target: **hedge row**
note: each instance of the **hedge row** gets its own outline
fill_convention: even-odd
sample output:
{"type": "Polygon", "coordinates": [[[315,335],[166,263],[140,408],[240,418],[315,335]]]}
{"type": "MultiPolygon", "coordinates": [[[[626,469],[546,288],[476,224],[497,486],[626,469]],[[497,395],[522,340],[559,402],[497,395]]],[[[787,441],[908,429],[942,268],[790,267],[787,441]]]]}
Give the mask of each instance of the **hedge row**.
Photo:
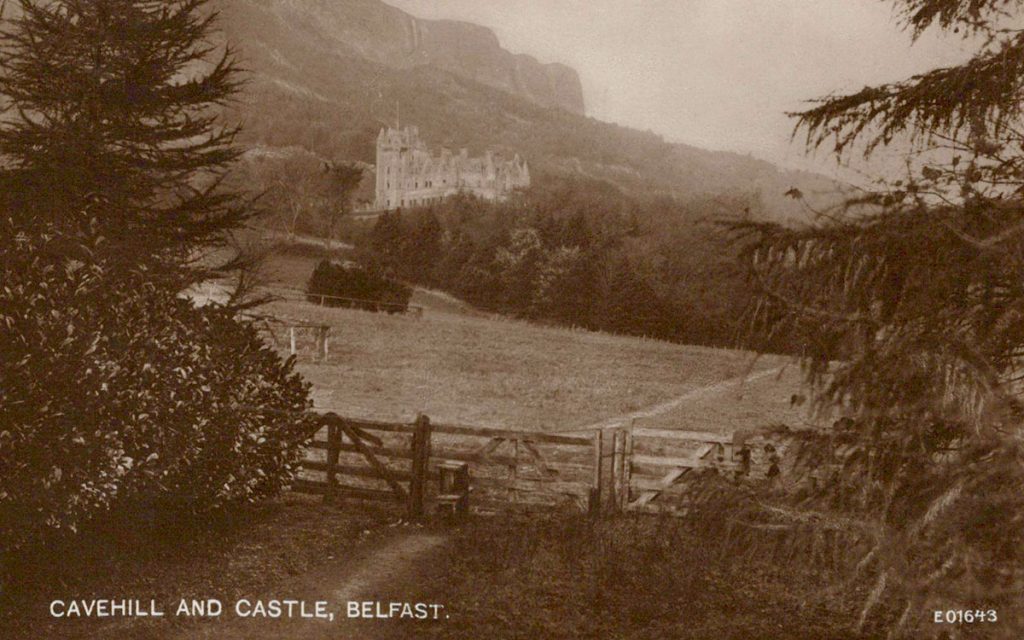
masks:
{"type": "Polygon", "coordinates": [[[324,260],[316,266],[307,284],[307,300],[328,306],[353,307],[372,311],[403,312],[407,310],[412,294],[411,288],[386,276],[379,270],[339,264],[324,260]]]}

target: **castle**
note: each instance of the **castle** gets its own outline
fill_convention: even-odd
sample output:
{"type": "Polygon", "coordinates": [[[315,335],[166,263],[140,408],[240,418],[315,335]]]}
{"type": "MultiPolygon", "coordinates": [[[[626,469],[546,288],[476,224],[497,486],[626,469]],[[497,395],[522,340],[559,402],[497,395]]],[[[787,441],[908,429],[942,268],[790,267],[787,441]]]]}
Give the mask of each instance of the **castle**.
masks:
{"type": "Polygon", "coordinates": [[[400,129],[389,128],[381,130],[377,140],[376,188],[374,208],[378,210],[391,210],[403,207],[426,206],[458,193],[470,193],[487,200],[503,200],[513,189],[529,187],[530,183],[528,164],[517,155],[511,160],[504,160],[488,151],[483,157],[470,157],[465,149],[456,155],[447,149],[442,149],[440,155],[432,155],[420,137],[418,127],[410,126],[400,129]]]}

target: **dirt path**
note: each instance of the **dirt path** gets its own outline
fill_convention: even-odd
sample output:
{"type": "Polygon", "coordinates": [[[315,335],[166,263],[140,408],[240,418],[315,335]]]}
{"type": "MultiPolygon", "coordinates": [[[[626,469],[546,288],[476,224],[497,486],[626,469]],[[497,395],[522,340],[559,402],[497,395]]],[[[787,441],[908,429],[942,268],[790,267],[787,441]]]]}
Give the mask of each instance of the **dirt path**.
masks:
{"type": "MultiPolygon", "coordinates": [[[[718,396],[759,380],[780,374],[784,367],[776,367],[766,370],[747,374],[688,391],[676,398],[629,413],[611,418],[581,427],[574,427],[557,431],[589,431],[597,429],[609,429],[628,425],[637,420],[655,418],[669,414],[688,403],[692,403],[712,397],[718,396]]],[[[703,430],[721,430],[709,428],[703,430]]]]}
{"type": "Polygon", "coordinates": [[[412,529],[404,529],[396,532],[372,532],[369,536],[384,536],[380,541],[368,540],[351,555],[333,560],[322,568],[299,577],[292,583],[280,587],[273,593],[251,595],[248,600],[292,599],[305,601],[311,608],[316,601],[327,601],[328,610],[334,613],[334,620],[295,617],[277,619],[237,617],[234,602],[224,602],[224,611],[220,618],[183,626],[173,637],[177,640],[320,640],[343,638],[347,640],[375,639],[388,636],[387,620],[351,620],[346,617],[347,601],[402,601],[404,595],[414,591],[418,582],[417,561],[444,543],[445,537],[438,533],[412,529]]]}

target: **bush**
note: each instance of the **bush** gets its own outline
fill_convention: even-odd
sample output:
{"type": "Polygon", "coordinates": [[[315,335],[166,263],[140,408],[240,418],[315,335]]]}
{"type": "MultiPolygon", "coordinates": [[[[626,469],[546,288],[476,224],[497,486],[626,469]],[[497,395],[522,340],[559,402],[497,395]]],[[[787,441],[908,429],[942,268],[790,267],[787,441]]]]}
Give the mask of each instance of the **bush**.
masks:
{"type": "Polygon", "coordinates": [[[405,312],[412,295],[411,288],[388,277],[378,270],[337,264],[324,260],[317,265],[307,285],[307,299],[318,304],[356,308],[372,311],[405,312]]]}
{"type": "Polygon", "coordinates": [[[198,513],[276,493],[288,481],[311,424],[294,413],[308,409],[308,385],[261,340],[255,328],[220,306],[196,308],[189,301],[143,280],[110,282],[101,268],[64,257],[60,239],[41,235],[36,239],[21,238],[0,264],[0,480],[0,554],[76,530],[102,513],[122,514],[143,505],[147,512],[198,513]]]}

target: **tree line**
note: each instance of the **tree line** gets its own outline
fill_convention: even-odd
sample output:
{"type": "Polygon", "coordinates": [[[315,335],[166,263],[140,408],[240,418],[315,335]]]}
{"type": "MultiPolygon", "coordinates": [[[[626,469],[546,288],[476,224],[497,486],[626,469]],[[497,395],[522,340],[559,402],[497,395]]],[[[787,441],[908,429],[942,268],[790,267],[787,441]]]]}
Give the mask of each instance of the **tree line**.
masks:
{"type": "Polygon", "coordinates": [[[744,201],[697,200],[687,203],[667,198],[639,201],[602,182],[560,179],[543,184],[506,202],[488,202],[465,195],[452,198],[434,207],[383,213],[371,230],[356,239],[361,262],[387,270],[407,281],[449,292],[481,308],[542,322],[690,343],[732,347],[747,338],[744,320],[752,291],[735,259],[737,250],[725,228],[714,221],[721,216],[732,215],[750,206],[744,201]]]}

